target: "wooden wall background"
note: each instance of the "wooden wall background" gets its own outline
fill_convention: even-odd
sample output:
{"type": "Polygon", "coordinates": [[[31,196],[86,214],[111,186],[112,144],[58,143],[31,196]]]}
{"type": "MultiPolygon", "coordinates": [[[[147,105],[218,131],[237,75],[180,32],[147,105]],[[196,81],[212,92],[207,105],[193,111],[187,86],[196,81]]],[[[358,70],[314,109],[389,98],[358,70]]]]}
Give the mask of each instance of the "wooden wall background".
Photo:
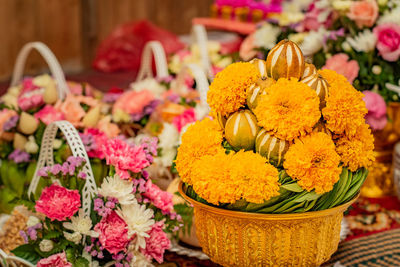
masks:
{"type": "MultiPolygon", "coordinates": [[[[97,46],[116,26],[122,23],[134,20],[147,19],[159,26],[178,34],[188,33],[191,26],[191,18],[198,16],[208,16],[209,8],[213,0],[0,0],[0,80],[9,79],[17,53],[24,44],[31,41],[42,41],[50,47],[62,64],[65,72],[71,73],[81,71],[89,67],[97,46]]],[[[42,71],[46,67],[39,55],[33,54],[29,59],[26,72],[32,74],[42,71]]]]}

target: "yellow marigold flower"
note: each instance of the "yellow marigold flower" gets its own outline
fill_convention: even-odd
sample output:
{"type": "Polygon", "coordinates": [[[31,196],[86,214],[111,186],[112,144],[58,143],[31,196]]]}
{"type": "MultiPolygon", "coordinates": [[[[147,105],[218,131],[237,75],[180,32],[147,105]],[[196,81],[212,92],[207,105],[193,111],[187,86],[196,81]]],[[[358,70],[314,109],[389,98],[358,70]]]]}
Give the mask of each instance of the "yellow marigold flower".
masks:
{"type": "Polygon", "coordinates": [[[257,81],[260,77],[260,73],[253,64],[245,62],[240,62],[236,63],[233,63],[217,74],[210,86],[207,96],[208,103],[212,109],[224,115],[227,115],[236,111],[246,103],[247,91],[251,85],[257,81]]]}
{"type": "Polygon", "coordinates": [[[189,183],[191,182],[191,173],[193,162],[205,155],[212,155],[220,151],[224,151],[224,150],[221,144],[223,140],[223,133],[217,121],[206,118],[203,120],[197,122],[189,127],[186,132],[182,136],[182,142],[178,150],[176,161],[176,167],[183,181],[189,183]]]}
{"type": "Polygon", "coordinates": [[[304,135],[312,131],[312,127],[317,123],[321,116],[319,108],[319,98],[314,90],[307,85],[292,79],[287,79],[281,78],[273,85],[267,89],[267,94],[262,96],[254,112],[258,120],[258,124],[268,131],[271,131],[275,137],[286,140],[291,140],[304,135]]]}
{"type": "Polygon", "coordinates": [[[341,172],[340,161],[340,157],[335,150],[335,145],[327,133],[317,132],[297,140],[294,144],[290,146],[288,151],[285,156],[284,167],[289,175],[294,179],[297,179],[300,186],[308,191],[315,189],[316,193],[320,194],[331,191],[335,183],[339,180],[339,176],[341,172]]]}
{"type": "Polygon", "coordinates": [[[341,156],[341,160],[351,171],[355,171],[360,168],[363,167],[367,168],[371,165],[375,158],[373,153],[374,147],[374,138],[368,125],[364,124],[357,128],[356,132],[354,136],[350,136],[344,135],[336,141],[336,149],[337,153],[341,156]]]}
{"type": "Polygon", "coordinates": [[[326,106],[322,111],[323,116],[326,121],[327,128],[337,134],[345,134],[351,136],[355,134],[357,128],[366,122],[364,118],[368,111],[363,100],[363,94],[355,89],[347,80],[345,77],[331,70],[322,70],[318,72],[328,81],[330,87],[329,94],[326,98],[326,106]]]}
{"type": "Polygon", "coordinates": [[[223,151],[213,155],[207,155],[196,161],[193,165],[192,176],[193,188],[198,195],[209,202],[214,204],[225,203],[233,203],[238,200],[243,199],[253,203],[262,203],[274,196],[279,195],[278,170],[267,162],[266,164],[266,159],[259,155],[251,151],[241,151],[227,155],[223,151]]]}

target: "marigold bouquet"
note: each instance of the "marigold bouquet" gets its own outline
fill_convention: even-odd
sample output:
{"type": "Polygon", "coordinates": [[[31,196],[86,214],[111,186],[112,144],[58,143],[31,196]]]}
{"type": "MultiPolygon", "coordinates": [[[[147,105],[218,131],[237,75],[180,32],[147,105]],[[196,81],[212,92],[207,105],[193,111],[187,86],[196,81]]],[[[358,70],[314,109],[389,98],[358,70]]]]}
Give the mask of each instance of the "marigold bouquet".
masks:
{"type": "Polygon", "coordinates": [[[206,118],[189,127],[182,137],[182,143],[178,150],[176,167],[185,185],[186,194],[201,202],[227,209],[265,213],[292,213],[326,209],[340,205],[354,198],[357,194],[368,173],[367,168],[373,161],[374,139],[364,117],[367,113],[362,93],[358,92],[343,76],[331,70],[317,70],[314,65],[306,63],[299,47],[291,41],[284,40],[271,49],[266,60],[254,60],[248,63],[240,62],[232,64],[216,75],[208,93],[208,101],[215,119],[206,118]]]}
{"type": "Polygon", "coordinates": [[[86,180],[86,173],[82,171],[84,165],[88,163],[81,157],[69,157],[64,163],[44,167],[38,170],[38,174],[47,185],[41,192],[37,199],[33,194],[27,199],[21,199],[20,202],[34,211],[38,216],[31,216],[27,223],[27,231],[20,231],[26,243],[11,251],[16,255],[40,266],[101,266],[113,264],[117,266],[152,266],[152,260],[162,263],[164,251],[170,247],[170,241],[166,233],[173,233],[178,232],[181,218],[173,211],[172,194],[163,191],[151,182],[144,168],[150,165],[154,151],[144,144],[140,146],[128,144],[120,139],[109,139],[103,145],[101,149],[110,168],[109,174],[102,182],[97,195],[92,198],[90,217],[82,207],[84,202],[83,191],[86,180]]]}

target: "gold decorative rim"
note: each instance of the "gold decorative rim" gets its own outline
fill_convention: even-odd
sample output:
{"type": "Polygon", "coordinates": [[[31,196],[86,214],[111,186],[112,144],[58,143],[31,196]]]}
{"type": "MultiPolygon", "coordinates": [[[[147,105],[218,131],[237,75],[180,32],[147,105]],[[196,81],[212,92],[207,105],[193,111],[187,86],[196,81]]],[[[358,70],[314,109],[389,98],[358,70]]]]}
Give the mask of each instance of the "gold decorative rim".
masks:
{"type": "Polygon", "coordinates": [[[318,211],[313,211],[300,213],[278,214],[256,213],[248,212],[236,211],[219,208],[207,205],[199,202],[187,196],[183,189],[183,183],[181,180],[178,189],[183,198],[187,201],[194,205],[207,210],[213,213],[218,214],[239,218],[248,218],[271,220],[295,220],[307,218],[311,218],[329,216],[340,212],[344,212],[348,207],[356,201],[360,194],[359,192],[352,200],[339,206],[332,208],[324,210],[318,211]]]}

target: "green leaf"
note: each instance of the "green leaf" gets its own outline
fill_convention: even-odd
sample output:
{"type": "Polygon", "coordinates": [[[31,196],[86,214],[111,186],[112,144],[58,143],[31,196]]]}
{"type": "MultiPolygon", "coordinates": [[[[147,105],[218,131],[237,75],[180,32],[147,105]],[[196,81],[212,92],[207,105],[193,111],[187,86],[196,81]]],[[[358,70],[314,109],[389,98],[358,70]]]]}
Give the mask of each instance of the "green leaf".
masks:
{"type": "Polygon", "coordinates": [[[82,257],[78,257],[74,263],[73,262],[73,267],[89,267],[89,261],[86,259],[82,257]]]}
{"type": "Polygon", "coordinates": [[[293,183],[281,185],[281,188],[283,188],[289,191],[294,192],[300,193],[301,192],[305,190],[299,186],[297,182],[296,182],[294,183],[293,183]]]}
{"type": "Polygon", "coordinates": [[[19,246],[13,250],[11,252],[16,256],[26,260],[30,262],[35,265],[40,259],[41,258],[39,254],[35,251],[35,249],[34,245],[30,244],[25,244],[20,246],[19,246]]]}
{"type": "Polygon", "coordinates": [[[322,196],[321,195],[316,193],[315,191],[310,191],[312,192],[309,192],[305,194],[304,195],[299,197],[292,201],[298,203],[300,202],[311,201],[312,201],[317,199],[322,196]]]}
{"type": "Polygon", "coordinates": [[[53,239],[61,236],[63,234],[59,231],[51,231],[47,232],[44,236],[43,239],[53,239]]]}

